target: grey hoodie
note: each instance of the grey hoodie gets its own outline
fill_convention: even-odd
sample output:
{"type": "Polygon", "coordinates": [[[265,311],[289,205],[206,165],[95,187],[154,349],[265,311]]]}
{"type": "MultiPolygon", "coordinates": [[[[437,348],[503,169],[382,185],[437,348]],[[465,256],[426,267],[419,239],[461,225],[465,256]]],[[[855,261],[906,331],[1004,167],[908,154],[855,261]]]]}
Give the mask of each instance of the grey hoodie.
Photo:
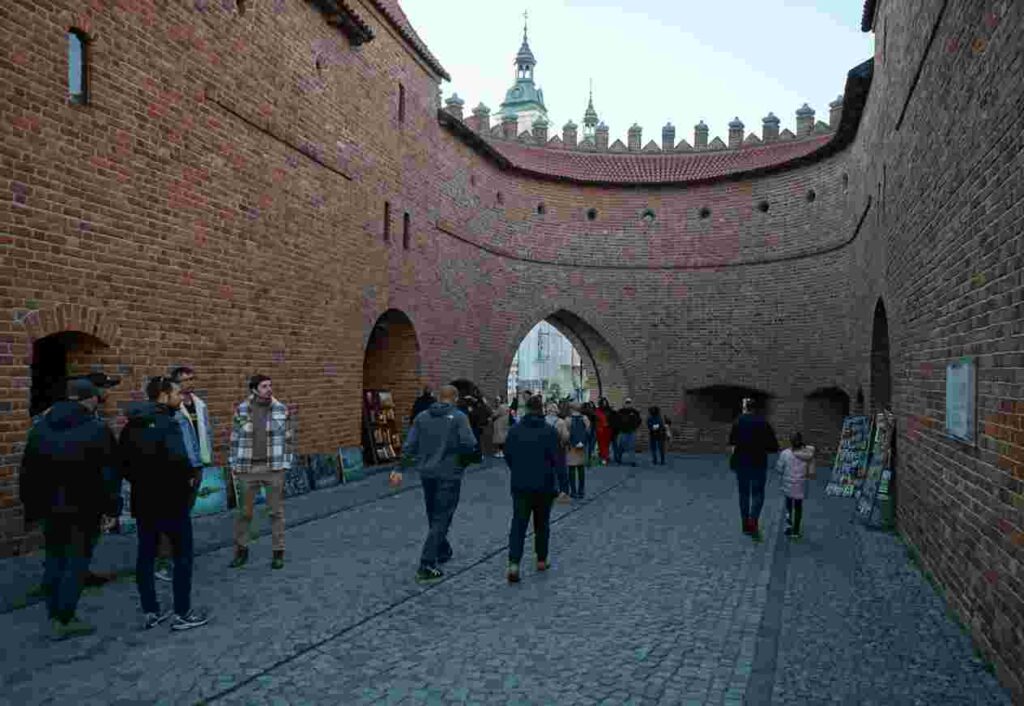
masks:
{"type": "Polygon", "coordinates": [[[450,403],[435,402],[426,410],[417,415],[412,424],[403,449],[403,467],[416,466],[422,478],[434,478],[444,480],[459,479],[466,462],[462,457],[475,451],[476,441],[467,416],[450,403]]]}

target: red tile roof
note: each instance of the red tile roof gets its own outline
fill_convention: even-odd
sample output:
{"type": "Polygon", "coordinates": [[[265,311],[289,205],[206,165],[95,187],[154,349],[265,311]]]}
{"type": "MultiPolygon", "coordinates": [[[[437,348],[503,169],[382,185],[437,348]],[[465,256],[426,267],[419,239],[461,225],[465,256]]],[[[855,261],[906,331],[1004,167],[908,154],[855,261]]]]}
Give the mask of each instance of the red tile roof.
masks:
{"type": "Polygon", "coordinates": [[[833,139],[836,134],[830,133],[802,139],[741,148],[701,152],[650,154],[614,154],[555,149],[485,138],[488,145],[506,159],[512,168],[538,175],[581,182],[638,184],[695,182],[720,178],[762,168],[774,167],[811,154],[833,139]]]}
{"type": "Polygon", "coordinates": [[[377,8],[410,44],[427,64],[442,77],[446,80],[451,81],[451,77],[441,65],[437,58],[433,55],[413,28],[397,0],[371,0],[377,8]]]}

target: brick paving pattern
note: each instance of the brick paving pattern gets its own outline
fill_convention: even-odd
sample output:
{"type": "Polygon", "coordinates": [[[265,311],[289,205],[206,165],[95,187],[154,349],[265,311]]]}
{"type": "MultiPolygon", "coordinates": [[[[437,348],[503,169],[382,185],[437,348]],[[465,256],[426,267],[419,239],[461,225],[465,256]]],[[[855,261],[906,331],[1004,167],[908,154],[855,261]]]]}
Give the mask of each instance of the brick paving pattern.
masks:
{"type": "MultiPolygon", "coordinates": [[[[383,476],[291,500],[294,517],[323,515],[289,528],[286,569],[270,572],[269,536],[254,543],[249,566],[229,571],[230,547],[213,548],[196,559],[195,603],[214,612],[210,625],[184,634],[143,630],[133,583],[114,583],[83,598],[80,613],[100,628],[95,635],[56,643],[47,639],[41,605],[0,615],[5,654],[1,704],[70,703],[391,704],[715,704],[768,702],[767,693],[749,693],[751,686],[771,686],[771,704],[848,703],[1009,704],[1009,696],[973,656],[969,640],[945,614],[941,600],[909,563],[898,539],[850,524],[847,502],[813,493],[806,506],[804,542],[790,545],[781,535],[782,511],[777,483],[770,484],[763,519],[767,541],[757,546],[739,533],[733,479],[720,456],[676,456],[666,468],[598,468],[588,478],[589,498],[554,510],[551,571],[539,575],[525,562],[523,581],[514,587],[503,581],[509,513],[506,470],[494,460],[467,476],[451,539],[456,553],[444,582],[427,589],[411,580],[425,529],[421,496],[416,487],[389,497],[383,476]],[[780,613],[782,629],[773,641],[765,615],[780,613]],[[777,669],[766,677],[754,667],[774,661],[777,669]],[[327,502],[350,509],[329,514],[327,502]]],[[[169,586],[158,588],[169,606],[169,586]]]]}

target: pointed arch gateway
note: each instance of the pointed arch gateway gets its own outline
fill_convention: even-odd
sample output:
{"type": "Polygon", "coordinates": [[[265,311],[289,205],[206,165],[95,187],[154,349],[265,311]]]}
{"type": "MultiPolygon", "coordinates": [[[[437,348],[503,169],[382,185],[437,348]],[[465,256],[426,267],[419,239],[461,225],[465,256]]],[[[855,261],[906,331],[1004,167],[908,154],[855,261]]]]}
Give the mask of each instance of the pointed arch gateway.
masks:
{"type": "Polygon", "coordinates": [[[882,410],[891,408],[892,401],[891,396],[892,392],[889,333],[886,309],[881,298],[879,298],[874,309],[871,344],[870,365],[870,405],[872,414],[882,410]]]}
{"type": "Polygon", "coordinates": [[[393,459],[373,451],[388,446],[388,440],[396,455],[407,430],[408,418],[418,393],[421,371],[419,342],[411,319],[403,311],[391,308],[379,316],[369,334],[364,354],[361,408],[363,412],[362,436],[365,463],[375,463],[393,459]],[[372,398],[371,408],[378,404],[377,397],[371,391],[386,390],[390,395],[390,403],[393,407],[393,418],[378,409],[369,412],[367,406],[367,394],[372,398]],[[386,433],[399,437],[386,440],[380,435],[386,433]]]}

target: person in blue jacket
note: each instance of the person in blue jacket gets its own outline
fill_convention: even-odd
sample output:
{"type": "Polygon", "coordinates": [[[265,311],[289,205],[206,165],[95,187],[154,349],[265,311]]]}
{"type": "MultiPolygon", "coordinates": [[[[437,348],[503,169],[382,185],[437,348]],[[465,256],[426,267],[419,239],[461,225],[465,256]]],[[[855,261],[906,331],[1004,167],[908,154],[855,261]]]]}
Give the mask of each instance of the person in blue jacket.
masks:
{"type": "Polygon", "coordinates": [[[550,533],[550,516],[553,502],[558,493],[556,481],[558,474],[565,472],[565,457],[562,451],[558,431],[545,421],[543,402],[539,395],[527,400],[525,414],[519,424],[509,430],[505,448],[505,459],[510,471],[510,487],[513,500],[513,512],[509,536],[508,582],[519,582],[520,571],[519,567],[524,550],[525,535],[532,513],[535,537],[534,541],[538,571],[547,571],[550,533]]]}
{"type": "MultiPolygon", "coordinates": [[[[470,464],[477,447],[477,439],[472,430],[467,416],[457,408],[458,390],[452,384],[440,388],[438,401],[415,417],[403,448],[402,468],[415,467],[419,470],[429,527],[422,551],[416,580],[421,583],[431,583],[441,580],[444,574],[437,565],[449,561],[454,555],[447,536],[459,500],[464,469],[470,464]]],[[[396,486],[401,483],[402,473],[393,472],[390,481],[396,486]]]]}

